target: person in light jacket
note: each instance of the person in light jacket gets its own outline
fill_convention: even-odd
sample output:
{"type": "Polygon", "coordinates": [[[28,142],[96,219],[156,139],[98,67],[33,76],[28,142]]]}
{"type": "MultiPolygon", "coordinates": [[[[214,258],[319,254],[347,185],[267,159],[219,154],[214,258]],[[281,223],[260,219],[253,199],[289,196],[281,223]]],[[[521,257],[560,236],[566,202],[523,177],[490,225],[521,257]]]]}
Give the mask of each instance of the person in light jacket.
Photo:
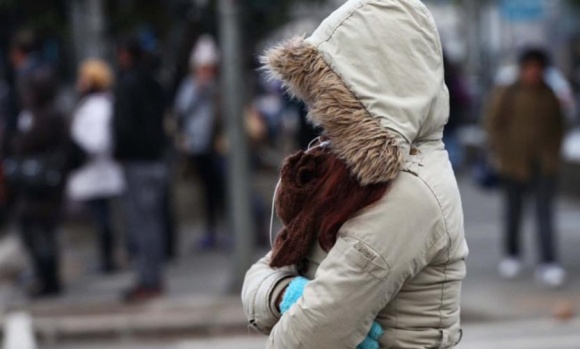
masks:
{"type": "Polygon", "coordinates": [[[185,77],[181,83],[174,104],[174,112],[179,122],[181,131],[181,140],[179,146],[199,175],[205,207],[205,232],[198,246],[203,250],[217,247],[217,235],[219,215],[224,204],[225,188],[225,176],[223,156],[216,148],[216,138],[219,127],[219,96],[218,75],[219,53],[215,43],[210,35],[202,35],[191,52],[190,63],[192,73],[185,77]]]}
{"type": "Polygon", "coordinates": [[[112,199],[118,197],[123,193],[125,184],[121,167],[112,157],[112,134],[111,127],[113,102],[111,92],[113,77],[111,70],[105,62],[98,60],[87,60],[80,65],[77,87],[82,98],[74,113],[71,128],[71,138],[87,155],[86,163],[70,176],[68,186],[68,194],[74,200],[87,202],[91,209],[99,232],[100,266],[101,271],[105,273],[114,272],[116,268],[114,260],[114,234],[110,211],[112,199]]]}
{"type": "Polygon", "coordinates": [[[267,347],[276,349],[431,348],[454,348],[461,339],[460,314],[461,285],[466,273],[467,245],[465,241],[461,197],[443,140],[443,130],[449,115],[449,94],[445,84],[441,43],[432,16],[419,0],[350,0],[329,16],[309,38],[293,38],[269,50],[264,57],[266,67],[274,77],[281,79],[292,93],[307,103],[310,121],[323,128],[324,145],[289,158],[284,166],[276,201],[277,211],[284,224],[271,252],[252,266],[246,275],[242,293],[244,309],[250,325],[269,336],[267,347]]]}

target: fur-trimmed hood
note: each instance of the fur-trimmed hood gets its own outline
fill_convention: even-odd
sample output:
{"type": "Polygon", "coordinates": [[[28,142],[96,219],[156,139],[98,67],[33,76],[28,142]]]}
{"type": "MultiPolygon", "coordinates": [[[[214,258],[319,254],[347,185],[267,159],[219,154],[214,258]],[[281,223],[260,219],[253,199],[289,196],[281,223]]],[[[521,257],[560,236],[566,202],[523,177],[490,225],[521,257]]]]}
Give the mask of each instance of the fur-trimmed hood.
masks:
{"type": "Polygon", "coordinates": [[[419,0],[350,0],[328,17],[309,38],[298,37],[285,42],[267,51],[263,59],[266,68],[273,76],[282,80],[291,93],[305,101],[309,108],[309,117],[312,122],[322,127],[332,142],[332,149],[349,167],[363,185],[393,180],[402,168],[411,145],[428,141],[439,141],[449,113],[448,91],[445,85],[440,39],[431,15],[419,0]]]}

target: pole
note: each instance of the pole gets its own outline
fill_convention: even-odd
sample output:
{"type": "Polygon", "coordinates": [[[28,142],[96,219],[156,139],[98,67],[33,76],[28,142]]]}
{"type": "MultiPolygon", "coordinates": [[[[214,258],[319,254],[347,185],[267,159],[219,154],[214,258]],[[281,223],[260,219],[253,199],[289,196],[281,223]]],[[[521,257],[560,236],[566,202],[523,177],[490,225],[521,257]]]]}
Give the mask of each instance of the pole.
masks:
{"type": "Polygon", "coordinates": [[[469,83],[473,92],[470,114],[470,120],[479,120],[480,116],[481,105],[483,98],[482,73],[482,58],[481,21],[482,12],[484,5],[482,0],[466,0],[463,2],[465,14],[464,28],[467,35],[467,70],[469,83]]]}
{"type": "Polygon", "coordinates": [[[93,58],[104,58],[106,55],[105,32],[105,21],[103,0],[87,0],[86,3],[87,28],[88,38],[85,39],[90,42],[88,43],[86,55],[93,58]]]}
{"type": "Polygon", "coordinates": [[[245,131],[244,112],[244,95],[245,87],[243,77],[243,57],[241,42],[242,36],[240,22],[240,0],[219,0],[220,28],[220,39],[222,50],[222,88],[221,92],[223,104],[224,118],[226,122],[227,137],[229,145],[228,160],[228,203],[230,226],[235,238],[235,249],[232,261],[232,272],[231,283],[229,291],[235,293],[240,291],[245,273],[250,266],[253,258],[252,251],[253,239],[255,230],[252,218],[251,186],[248,145],[245,131]]]}
{"type": "Polygon", "coordinates": [[[84,59],[86,58],[85,55],[87,41],[82,39],[86,36],[85,26],[84,25],[85,20],[84,11],[84,3],[81,1],[77,1],[73,0],[68,2],[69,6],[70,18],[71,23],[74,52],[75,66],[84,59]]]}
{"type": "Polygon", "coordinates": [[[472,76],[478,76],[480,71],[481,57],[481,13],[482,7],[481,0],[467,0],[465,4],[466,6],[466,16],[467,20],[465,24],[468,37],[468,73],[472,76]]]}
{"type": "Polygon", "coordinates": [[[77,63],[89,58],[105,58],[107,49],[105,39],[105,18],[103,0],[72,0],[68,2],[71,16],[73,40],[75,49],[75,58],[77,63]]]}

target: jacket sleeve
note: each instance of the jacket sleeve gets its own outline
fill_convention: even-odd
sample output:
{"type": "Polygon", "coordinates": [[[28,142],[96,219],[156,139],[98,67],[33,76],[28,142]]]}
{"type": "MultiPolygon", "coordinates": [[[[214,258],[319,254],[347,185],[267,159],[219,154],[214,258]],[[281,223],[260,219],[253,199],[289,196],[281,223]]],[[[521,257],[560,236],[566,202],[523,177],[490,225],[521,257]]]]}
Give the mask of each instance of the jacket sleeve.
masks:
{"type": "Polygon", "coordinates": [[[359,215],[345,223],[339,233],[339,238],[325,260],[320,264],[315,277],[306,287],[302,298],[284,315],[273,329],[268,342],[268,348],[283,349],[316,348],[353,349],[364,340],[378,314],[398,293],[405,281],[414,277],[437,255],[433,250],[447,246],[446,241],[437,244],[442,237],[444,229],[442,215],[438,204],[422,183],[414,182],[415,187],[405,186],[411,189],[394,188],[378,203],[362,211],[359,215]]]}
{"type": "Polygon", "coordinates": [[[292,278],[299,275],[294,267],[289,267],[278,269],[274,269],[269,266],[271,257],[271,252],[254,264],[246,274],[242,291],[242,300],[244,311],[250,325],[257,330],[265,334],[269,334],[274,325],[277,323],[281,316],[276,304],[278,298],[290,282],[292,278]]]}

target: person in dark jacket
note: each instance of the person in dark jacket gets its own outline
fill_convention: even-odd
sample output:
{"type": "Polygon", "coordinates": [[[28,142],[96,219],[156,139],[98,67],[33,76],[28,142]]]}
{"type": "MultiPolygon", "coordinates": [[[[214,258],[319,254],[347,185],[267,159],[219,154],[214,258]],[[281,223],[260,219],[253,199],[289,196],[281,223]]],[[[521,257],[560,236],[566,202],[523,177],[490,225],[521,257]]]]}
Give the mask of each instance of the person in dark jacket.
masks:
{"type": "MultiPolygon", "coordinates": [[[[23,100],[24,81],[34,72],[43,67],[42,63],[37,54],[38,48],[36,35],[33,31],[25,29],[17,32],[11,40],[9,52],[9,62],[13,72],[12,79],[7,79],[6,83],[0,86],[2,96],[1,107],[1,127],[2,133],[0,139],[0,158],[5,159],[11,155],[13,140],[17,133],[19,113],[24,109],[23,100]]],[[[15,206],[15,193],[12,192],[11,188],[5,187],[2,207],[4,218],[8,219],[15,206]]]]}
{"type": "Polygon", "coordinates": [[[166,136],[164,130],[164,94],[161,86],[142,63],[143,52],[138,41],[132,37],[119,43],[117,54],[120,74],[115,92],[114,112],[113,121],[114,155],[122,164],[127,184],[125,201],[129,238],[134,249],[133,255],[136,271],[136,285],[125,294],[125,300],[129,302],[138,302],[161,296],[163,289],[163,267],[165,256],[165,234],[163,210],[163,200],[168,170],[163,158],[166,148],[166,136]]]}
{"type": "Polygon", "coordinates": [[[4,155],[8,155],[11,149],[10,145],[13,137],[17,132],[18,115],[23,108],[23,92],[25,82],[31,74],[43,67],[37,53],[38,49],[36,34],[30,30],[21,30],[16,34],[12,40],[9,53],[9,57],[11,65],[14,71],[14,81],[13,85],[7,92],[8,94],[6,104],[6,116],[3,121],[3,126],[4,132],[2,142],[4,155]]]}
{"type": "MultiPolygon", "coordinates": [[[[4,73],[0,66],[0,141],[0,160],[4,158],[5,149],[3,145],[4,137],[4,128],[10,113],[9,103],[10,105],[10,88],[4,77],[4,73]]],[[[0,227],[4,225],[7,221],[8,215],[7,187],[1,162],[0,164],[0,227]]]]}
{"type": "MultiPolygon", "coordinates": [[[[56,234],[60,220],[64,189],[64,180],[60,180],[58,185],[45,191],[34,192],[26,188],[19,188],[16,192],[16,212],[23,241],[30,254],[37,279],[30,291],[31,296],[44,296],[55,295],[61,292],[61,281],[59,275],[59,257],[56,234]]],[[[11,155],[14,159],[55,158],[60,156],[63,161],[66,157],[68,144],[67,128],[64,116],[53,106],[56,92],[55,82],[50,71],[45,68],[34,72],[23,81],[23,102],[25,107],[18,117],[16,131],[11,144],[11,155]]],[[[60,177],[64,178],[66,169],[64,161],[60,167],[51,167],[51,171],[56,171],[60,177]]]]}
{"type": "Polygon", "coordinates": [[[559,263],[554,216],[554,204],[557,192],[557,180],[560,163],[560,152],[565,129],[565,121],[559,100],[544,79],[544,73],[549,64],[548,54],[541,49],[532,48],[523,52],[520,58],[520,72],[518,81],[513,85],[497,89],[493,95],[485,122],[491,148],[496,160],[496,167],[503,179],[505,194],[504,249],[505,257],[498,267],[501,277],[512,279],[520,275],[523,267],[522,258],[523,253],[520,238],[522,217],[526,196],[531,193],[535,195],[538,238],[538,246],[540,262],[536,272],[536,278],[541,284],[553,288],[562,286],[566,278],[566,272],[559,263]]]}

